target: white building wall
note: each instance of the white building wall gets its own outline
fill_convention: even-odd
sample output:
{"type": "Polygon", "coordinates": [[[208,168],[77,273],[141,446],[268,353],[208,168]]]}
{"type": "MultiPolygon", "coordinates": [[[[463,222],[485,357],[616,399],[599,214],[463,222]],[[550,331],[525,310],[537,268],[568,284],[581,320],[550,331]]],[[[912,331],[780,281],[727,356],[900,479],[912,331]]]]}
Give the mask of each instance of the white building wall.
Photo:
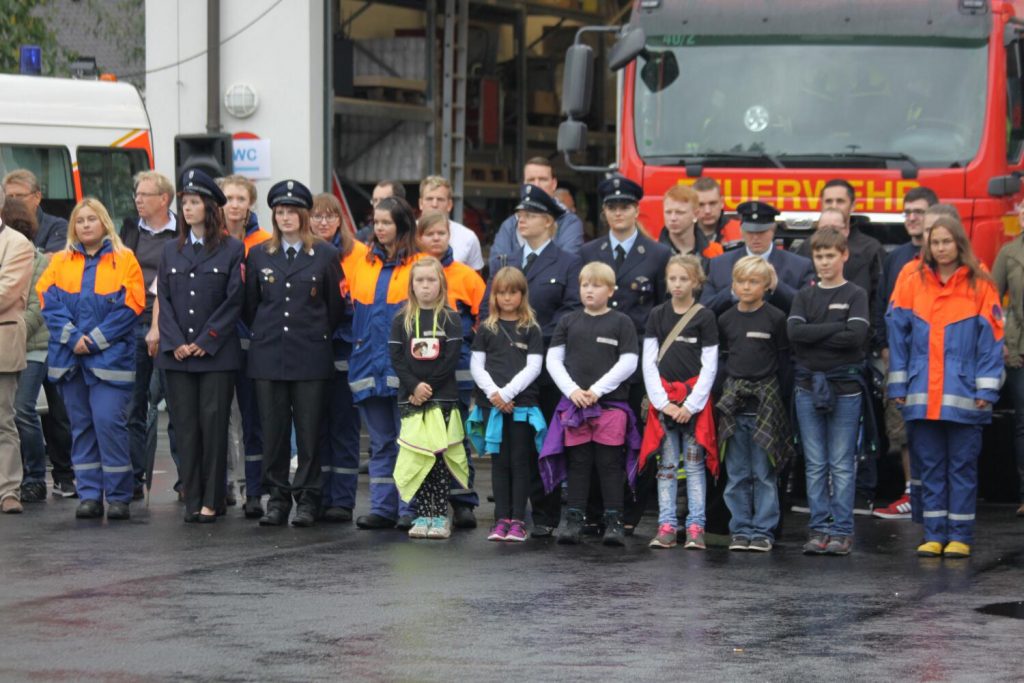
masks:
{"type": "MultiPolygon", "coordinates": [[[[230,133],[248,132],[270,141],[272,180],[256,180],[260,198],[257,207],[265,225],[269,225],[265,196],[270,186],[279,179],[294,178],[306,183],[314,193],[325,191],[323,174],[325,146],[323,107],[324,87],[324,49],[323,32],[324,0],[221,0],[221,63],[219,104],[223,131],[230,133]],[[260,100],[256,113],[245,119],[234,118],[223,108],[223,94],[229,86],[240,81],[253,86],[260,100]]],[[[146,103],[153,131],[156,170],[172,178],[174,174],[174,138],[176,134],[206,133],[206,0],[146,0],[146,103]]]]}

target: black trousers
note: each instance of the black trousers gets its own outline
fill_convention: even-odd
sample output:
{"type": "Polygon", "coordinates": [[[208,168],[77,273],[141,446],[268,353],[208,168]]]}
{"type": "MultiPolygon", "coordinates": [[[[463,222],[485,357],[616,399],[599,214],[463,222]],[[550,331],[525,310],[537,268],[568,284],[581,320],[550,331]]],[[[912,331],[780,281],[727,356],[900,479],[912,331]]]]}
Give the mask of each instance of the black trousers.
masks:
{"type": "MultiPolygon", "coordinates": [[[[623,524],[635,527],[640,521],[643,514],[651,500],[656,500],[655,492],[656,488],[656,467],[649,462],[647,467],[638,474],[635,490],[630,489],[628,481],[624,481],[623,488],[624,511],[622,505],[615,509],[623,510],[623,524]]],[[[641,421],[646,418],[646,414],[642,413],[641,408],[646,391],[642,381],[629,384],[628,403],[636,418],[638,430],[643,433],[644,427],[641,421]]],[[[590,499],[586,509],[586,515],[589,521],[597,521],[600,517],[603,509],[610,507],[602,501],[603,497],[601,490],[597,483],[598,477],[593,477],[591,484],[590,499]]]]}
{"type": "Polygon", "coordinates": [[[184,494],[186,513],[198,513],[203,506],[219,511],[224,507],[224,483],[226,474],[228,425],[235,375],[234,371],[198,373],[166,370],[167,409],[175,426],[179,460],[179,476],[184,494]]]}
{"type": "Polygon", "coordinates": [[[48,407],[48,413],[40,417],[48,455],[52,465],[52,478],[54,482],[73,483],[75,477],[71,461],[71,440],[70,421],[58,387],[44,378],[43,385],[48,407]]]}
{"type": "Polygon", "coordinates": [[[515,422],[510,415],[505,415],[503,419],[501,451],[493,456],[492,469],[492,481],[494,496],[496,520],[505,519],[524,520],[526,504],[530,490],[530,459],[536,461],[538,456],[534,446],[534,429],[527,422],[515,422]]]}
{"type": "Polygon", "coordinates": [[[321,497],[322,479],[319,452],[319,437],[329,380],[282,381],[274,380],[254,380],[255,390],[264,443],[262,480],[264,492],[269,493],[268,507],[290,511],[293,499],[298,507],[317,512],[321,497]],[[291,453],[290,440],[293,423],[298,451],[298,467],[293,480],[289,482],[289,470],[291,453]]]}
{"type": "MultiPolygon", "coordinates": [[[[543,484],[540,474],[538,456],[529,458],[530,468],[530,499],[533,524],[554,527],[558,526],[561,518],[561,490],[557,487],[550,493],[545,493],[543,484]]],[[[539,406],[546,421],[549,425],[556,407],[562,396],[559,391],[544,371],[540,379],[539,406]]]]}
{"type": "Polygon", "coordinates": [[[596,474],[599,484],[605,510],[622,511],[625,474],[623,463],[623,446],[609,446],[591,442],[567,448],[568,466],[568,507],[583,510],[590,497],[592,474],[596,474]]]}

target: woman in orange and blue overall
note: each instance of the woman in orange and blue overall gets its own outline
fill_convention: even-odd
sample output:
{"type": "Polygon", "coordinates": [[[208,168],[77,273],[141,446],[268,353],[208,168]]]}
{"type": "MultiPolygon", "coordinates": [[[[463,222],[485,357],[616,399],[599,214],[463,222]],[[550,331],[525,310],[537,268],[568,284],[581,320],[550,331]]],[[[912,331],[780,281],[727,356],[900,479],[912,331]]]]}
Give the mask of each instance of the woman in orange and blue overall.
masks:
{"type": "Polygon", "coordinates": [[[918,556],[960,558],[969,556],[973,537],[978,480],[977,463],[981,448],[983,426],[992,420],[992,404],[998,400],[1003,368],[1003,318],[996,287],[974,254],[961,222],[950,216],[940,216],[926,234],[921,258],[906,265],[899,275],[886,315],[890,344],[889,397],[901,406],[907,428],[911,453],[911,469],[912,493],[914,510],[922,510],[925,540],[917,549],[918,556]]]}
{"type": "Polygon", "coordinates": [[[72,431],[72,461],[81,500],[75,517],[95,519],[104,515],[103,498],[108,502],[107,519],[128,519],[133,490],[133,475],[129,447],[128,414],[135,374],[135,326],[146,300],[143,275],[135,256],[122,244],[105,207],[95,198],[84,198],[71,212],[66,249],[55,254],[37,284],[44,319],[50,332],[48,378],[59,386],[69,415],[72,431]]]}

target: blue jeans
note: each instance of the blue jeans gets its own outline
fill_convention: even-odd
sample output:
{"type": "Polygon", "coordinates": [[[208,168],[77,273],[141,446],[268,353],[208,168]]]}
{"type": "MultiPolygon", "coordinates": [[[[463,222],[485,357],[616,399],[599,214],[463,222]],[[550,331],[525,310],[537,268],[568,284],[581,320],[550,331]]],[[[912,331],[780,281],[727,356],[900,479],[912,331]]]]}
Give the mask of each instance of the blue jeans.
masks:
{"type": "Polygon", "coordinates": [[[20,372],[15,399],[15,421],[20,441],[21,456],[23,464],[23,483],[45,483],[46,465],[46,450],[40,418],[36,409],[37,401],[43,381],[47,373],[47,366],[46,362],[29,361],[26,368],[20,372]]]}
{"type": "Polygon", "coordinates": [[[757,417],[751,415],[737,415],[736,420],[737,424],[735,433],[727,440],[724,460],[727,470],[727,481],[724,498],[732,517],[729,526],[731,534],[749,538],[766,538],[774,542],[774,530],[778,524],[780,515],[777,485],[777,474],[769,459],[768,455],[753,439],[757,417]]]}
{"type": "Polygon", "coordinates": [[[685,526],[696,525],[702,528],[706,525],[705,510],[705,451],[695,440],[688,425],[683,425],[659,417],[665,429],[665,436],[657,473],[657,487],[659,506],[659,525],[668,524],[678,528],[677,510],[678,474],[680,454],[684,454],[684,470],[686,474],[686,484],[688,511],[685,526]]]}
{"type": "Polygon", "coordinates": [[[795,396],[796,413],[804,452],[807,495],[810,512],[809,530],[836,536],[852,536],[854,529],[853,514],[856,472],[856,447],[862,404],[862,394],[836,396],[836,406],[830,414],[815,410],[811,393],[798,387],[795,396]]]}

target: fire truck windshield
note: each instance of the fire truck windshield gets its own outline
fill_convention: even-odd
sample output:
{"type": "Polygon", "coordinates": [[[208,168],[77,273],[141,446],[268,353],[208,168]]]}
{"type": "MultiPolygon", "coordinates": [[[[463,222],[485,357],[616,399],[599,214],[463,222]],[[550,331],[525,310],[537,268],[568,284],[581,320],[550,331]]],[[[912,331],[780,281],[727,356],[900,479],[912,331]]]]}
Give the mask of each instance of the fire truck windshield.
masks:
{"type": "Polygon", "coordinates": [[[707,166],[814,167],[829,166],[884,167],[895,158],[930,167],[966,165],[978,152],[985,114],[987,45],[976,42],[922,43],[920,38],[897,44],[833,42],[821,43],[756,39],[689,36],[659,36],[648,41],[650,61],[638,57],[635,93],[635,131],[637,151],[649,163],[673,165],[695,161],[707,166]]]}

